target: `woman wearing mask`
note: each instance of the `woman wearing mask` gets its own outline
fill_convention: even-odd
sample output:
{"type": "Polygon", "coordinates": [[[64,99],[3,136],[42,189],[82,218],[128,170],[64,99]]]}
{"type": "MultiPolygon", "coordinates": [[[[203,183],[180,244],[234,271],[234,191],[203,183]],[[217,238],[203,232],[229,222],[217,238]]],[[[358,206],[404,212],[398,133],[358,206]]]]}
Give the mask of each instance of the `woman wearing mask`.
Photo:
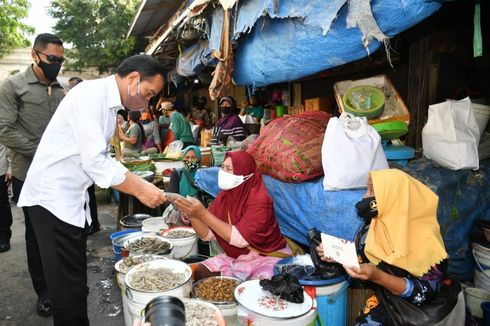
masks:
{"type": "Polygon", "coordinates": [[[216,239],[225,252],[207,260],[197,266],[194,276],[196,280],[206,277],[218,275],[238,277],[243,280],[249,279],[270,278],[273,274],[273,267],[279,259],[289,256],[293,253],[297,253],[299,248],[282,236],[274,212],[272,200],[267,192],[260,173],[256,172],[256,165],[252,156],[245,152],[228,152],[223,163],[218,176],[218,184],[222,190],[207,210],[197,199],[175,199],[174,204],[180,211],[188,216],[194,229],[201,239],[205,241],[216,239]]]}
{"type": "MultiPolygon", "coordinates": [[[[464,299],[461,294],[459,284],[447,277],[447,256],[437,220],[438,197],[425,185],[401,171],[396,169],[371,171],[367,191],[363,200],[356,204],[359,216],[366,222],[358,235],[358,249],[359,257],[362,261],[359,268],[343,266],[351,277],[368,282],[368,286],[373,288],[376,294],[370,297],[357,319],[357,325],[464,325],[464,299]],[[394,313],[390,303],[400,298],[417,307],[432,309],[427,320],[417,323],[399,320],[397,316],[414,317],[408,312],[394,313]]],[[[317,249],[323,260],[332,261],[323,256],[323,249],[321,245],[317,249]]]]}
{"type": "MultiPolygon", "coordinates": [[[[183,157],[184,168],[173,171],[171,175],[167,192],[172,193],[177,193],[185,197],[189,196],[192,197],[196,197],[199,191],[194,185],[196,171],[200,167],[201,159],[201,152],[198,146],[193,145],[184,149],[184,159],[183,157]]],[[[168,216],[166,220],[166,224],[189,224],[189,220],[184,216],[178,216],[182,214],[173,213],[168,216]]]]}
{"type": "Polygon", "coordinates": [[[145,135],[143,127],[140,122],[141,114],[139,111],[129,111],[128,115],[129,123],[129,128],[125,133],[119,130],[119,137],[123,144],[123,155],[133,152],[141,152],[143,149],[142,145],[145,140],[145,135]]]}
{"type": "Polygon", "coordinates": [[[222,118],[218,121],[217,126],[220,130],[221,134],[220,137],[222,141],[226,142],[227,138],[231,136],[235,138],[235,140],[240,141],[244,140],[248,136],[247,132],[243,123],[239,117],[235,99],[230,96],[226,96],[221,98],[219,102],[219,109],[222,114],[222,118]]]}

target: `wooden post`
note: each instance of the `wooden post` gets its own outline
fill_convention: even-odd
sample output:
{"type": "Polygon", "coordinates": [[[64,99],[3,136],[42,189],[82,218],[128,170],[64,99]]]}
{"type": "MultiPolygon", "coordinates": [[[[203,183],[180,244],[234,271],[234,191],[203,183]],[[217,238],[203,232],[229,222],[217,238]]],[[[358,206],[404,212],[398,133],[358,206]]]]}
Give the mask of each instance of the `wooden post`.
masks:
{"type": "Polygon", "coordinates": [[[418,37],[410,44],[409,53],[408,91],[407,102],[411,117],[410,121],[409,132],[407,137],[408,145],[415,148],[417,158],[422,154],[422,140],[421,133],[426,120],[428,108],[428,94],[430,67],[430,63],[433,53],[430,46],[431,38],[430,34],[424,32],[424,24],[420,24],[418,31],[418,37]]]}

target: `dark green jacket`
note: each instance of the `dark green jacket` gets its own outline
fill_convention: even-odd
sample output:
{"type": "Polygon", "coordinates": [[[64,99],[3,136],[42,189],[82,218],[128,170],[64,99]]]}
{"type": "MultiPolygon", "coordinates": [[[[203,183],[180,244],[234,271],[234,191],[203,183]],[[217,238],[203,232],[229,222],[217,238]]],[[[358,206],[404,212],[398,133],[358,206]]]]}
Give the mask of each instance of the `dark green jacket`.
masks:
{"type": "Polygon", "coordinates": [[[24,181],[29,167],[42,135],[55,111],[64,96],[65,92],[58,82],[54,81],[50,86],[43,84],[38,80],[33,71],[32,66],[30,66],[25,71],[9,77],[0,84],[0,143],[11,149],[12,175],[18,179],[24,181]]]}

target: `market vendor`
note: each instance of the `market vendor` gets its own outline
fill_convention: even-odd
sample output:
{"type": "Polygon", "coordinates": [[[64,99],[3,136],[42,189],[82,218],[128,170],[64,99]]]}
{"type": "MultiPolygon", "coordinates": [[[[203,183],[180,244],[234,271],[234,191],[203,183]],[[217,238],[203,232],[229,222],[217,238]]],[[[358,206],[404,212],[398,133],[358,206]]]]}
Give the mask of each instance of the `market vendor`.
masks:
{"type": "Polygon", "coordinates": [[[261,120],[264,115],[264,107],[260,104],[258,103],[257,96],[253,95],[250,100],[250,104],[246,107],[245,113],[252,116],[256,121],[259,124],[261,120]]]}
{"type": "Polygon", "coordinates": [[[222,190],[207,210],[197,199],[176,199],[174,203],[178,209],[189,217],[192,225],[199,237],[205,241],[216,239],[225,252],[209,259],[196,267],[194,276],[196,280],[206,277],[218,275],[238,277],[243,280],[249,279],[270,278],[273,274],[273,267],[279,259],[297,253],[300,249],[282,235],[275,217],[272,200],[265,187],[260,173],[256,172],[256,165],[252,156],[245,152],[228,152],[223,163],[218,175],[218,184],[222,190]]]}
{"type": "Polygon", "coordinates": [[[188,146],[195,145],[190,123],[187,120],[182,113],[178,112],[172,102],[163,102],[160,109],[170,118],[171,122],[169,129],[173,131],[174,140],[179,140],[183,142],[183,147],[185,148],[188,146]]]}
{"type": "MultiPolygon", "coordinates": [[[[415,307],[430,307],[429,320],[425,325],[464,325],[464,300],[458,283],[448,278],[446,270],[447,266],[447,255],[437,220],[438,197],[426,186],[402,171],[395,169],[371,171],[367,191],[363,200],[356,204],[359,216],[364,220],[365,224],[359,235],[360,268],[343,266],[351,277],[368,282],[368,286],[373,288],[376,294],[370,297],[357,319],[356,325],[384,325],[407,324],[402,318],[416,318],[417,314],[413,314],[403,310],[396,311],[396,300],[402,299],[415,307]],[[391,315],[401,317],[401,321],[395,322],[391,315]],[[393,297],[388,297],[385,293],[393,297]]],[[[321,245],[317,248],[323,260],[332,261],[323,255],[323,249],[321,245]]]]}
{"type": "MultiPolygon", "coordinates": [[[[183,152],[184,156],[183,159],[184,167],[174,170],[171,175],[167,192],[172,193],[177,193],[185,197],[189,196],[195,198],[198,194],[198,189],[194,186],[195,178],[195,174],[201,163],[201,152],[198,146],[193,146],[186,147],[183,152]]],[[[169,213],[165,221],[166,224],[171,225],[188,225],[190,222],[186,216],[177,211],[169,213]]]]}
{"type": "Polygon", "coordinates": [[[216,126],[220,129],[220,139],[226,142],[227,138],[231,136],[235,138],[235,140],[240,141],[244,140],[248,135],[244,125],[238,114],[236,102],[234,98],[230,96],[225,96],[220,99],[219,104],[219,109],[223,117],[218,121],[216,126]]]}
{"type": "Polygon", "coordinates": [[[139,153],[143,150],[142,146],[146,139],[144,129],[140,121],[141,117],[141,113],[138,111],[129,111],[128,116],[129,123],[129,127],[126,132],[119,130],[119,139],[121,140],[122,144],[123,155],[131,152],[135,153],[139,153]]]}

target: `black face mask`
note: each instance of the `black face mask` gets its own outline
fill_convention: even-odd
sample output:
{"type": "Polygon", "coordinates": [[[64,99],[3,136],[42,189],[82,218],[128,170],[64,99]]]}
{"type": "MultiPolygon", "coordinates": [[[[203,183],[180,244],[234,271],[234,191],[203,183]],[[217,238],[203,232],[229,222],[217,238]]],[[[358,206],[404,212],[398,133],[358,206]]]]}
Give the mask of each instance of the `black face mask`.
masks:
{"type": "Polygon", "coordinates": [[[230,107],[220,107],[221,112],[224,114],[230,114],[232,112],[232,108],[230,107]]]}
{"type": "Polygon", "coordinates": [[[44,74],[46,78],[52,81],[56,80],[56,79],[61,68],[61,65],[57,63],[51,63],[49,64],[45,62],[40,59],[38,66],[40,67],[44,74]]]}
{"type": "Polygon", "coordinates": [[[356,203],[355,208],[356,206],[358,216],[362,218],[368,222],[373,218],[377,216],[378,212],[377,205],[375,197],[367,197],[369,198],[365,198],[360,201],[356,203]]]}

